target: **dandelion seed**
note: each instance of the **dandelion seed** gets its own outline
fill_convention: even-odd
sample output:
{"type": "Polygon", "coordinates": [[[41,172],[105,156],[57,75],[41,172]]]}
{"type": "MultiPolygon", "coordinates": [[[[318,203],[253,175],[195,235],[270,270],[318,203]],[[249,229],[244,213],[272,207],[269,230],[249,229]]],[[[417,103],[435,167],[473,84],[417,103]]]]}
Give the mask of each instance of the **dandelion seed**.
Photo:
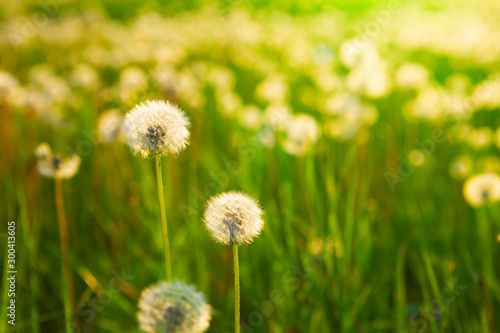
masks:
{"type": "Polygon", "coordinates": [[[212,235],[214,239],[223,244],[238,244],[251,243],[254,237],[260,234],[263,227],[262,212],[255,200],[245,194],[237,192],[227,192],[211,199],[208,204],[204,217],[205,225],[212,235]]]}
{"type": "Polygon", "coordinates": [[[56,178],[71,178],[77,173],[80,163],[80,159],[78,155],[74,155],[66,158],[58,156],[53,154],[50,146],[46,143],[42,143],[37,147],[36,151],[36,155],[38,158],[37,164],[37,168],[40,174],[47,177],[56,178]]]}
{"type": "Polygon", "coordinates": [[[256,131],[261,128],[262,124],[262,120],[263,116],[261,110],[257,106],[251,105],[247,105],[240,110],[239,115],[239,120],[242,126],[250,130],[256,131]]]}
{"type": "Polygon", "coordinates": [[[150,333],[201,333],[208,329],[211,316],[211,306],[207,304],[203,293],[196,291],[194,285],[187,285],[182,282],[177,281],[175,282],[163,282],[156,284],[144,289],[139,300],[139,310],[137,314],[140,328],[143,332],[150,333]]]}
{"type": "Polygon", "coordinates": [[[469,179],[465,182],[463,190],[464,196],[467,201],[470,205],[475,207],[483,205],[489,203],[496,202],[500,201],[500,178],[497,174],[491,173],[486,173],[477,175],[469,179]]]}
{"type": "Polygon", "coordinates": [[[273,129],[282,129],[286,127],[288,123],[292,120],[293,116],[289,107],[286,105],[278,104],[280,105],[271,105],[265,110],[264,117],[264,123],[273,129]]]}
{"type": "Polygon", "coordinates": [[[177,154],[186,148],[190,134],[188,130],[189,125],[189,120],[179,108],[172,103],[160,101],[147,101],[138,105],[131,111],[127,114],[124,122],[126,139],[128,144],[136,155],[140,155],[144,158],[150,158],[156,155],[160,155],[177,154]]]}

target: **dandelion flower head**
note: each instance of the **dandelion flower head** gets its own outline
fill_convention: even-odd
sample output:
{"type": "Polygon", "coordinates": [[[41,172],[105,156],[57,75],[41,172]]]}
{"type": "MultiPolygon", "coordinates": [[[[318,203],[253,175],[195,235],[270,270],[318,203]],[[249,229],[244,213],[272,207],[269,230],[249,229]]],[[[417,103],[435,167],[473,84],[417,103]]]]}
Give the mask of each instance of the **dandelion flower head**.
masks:
{"type": "Polygon", "coordinates": [[[206,227],[217,241],[223,244],[239,244],[250,243],[255,236],[259,235],[263,227],[262,212],[255,200],[245,194],[237,192],[227,192],[209,200],[205,213],[204,220],[206,227]]]}
{"type": "Polygon", "coordinates": [[[124,123],[126,139],[128,144],[136,155],[140,155],[144,158],[151,158],[158,155],[178,154],[186,148],[190,134],[188,128],[190,124],[188,119],[180,109],[175,105],[169,102],[157,101],[147,101],[138,105],[126,115],[124,123]]]}
{"type": "Polygon", "coordinates": [[[470,205],[476,207],[489,203],[496,202],[500,201],[500,176],[494,173],[483,173],[470,178],[465,182],[463,190],[465,198],[470,205]]]}
{"type": "Polygon", "coordinates": [[[80,160],[79,156],[75,154],[70,157],[61,157],[53,154],[50,146],[46,143],[41,143],[37,148],[35,152],[38,159],[37,164],[37,168],[40,174],[47,177],[58,178],[70,178],[74,176],[78,170],[80,164],[80,160]]]}
{"type": "Polygon", "coordinates": [[[139,309],[137,314],[140,328],[143,332],[150,333],[201,333],[208,329],[211,316],[211,309],[210,305],[206,303],[205,297],[202,292],[197,292],[193,285],[187,285],[182,282],[168,282],[164,281],[144,289],[140,297],[138,305],[139,309]]]}

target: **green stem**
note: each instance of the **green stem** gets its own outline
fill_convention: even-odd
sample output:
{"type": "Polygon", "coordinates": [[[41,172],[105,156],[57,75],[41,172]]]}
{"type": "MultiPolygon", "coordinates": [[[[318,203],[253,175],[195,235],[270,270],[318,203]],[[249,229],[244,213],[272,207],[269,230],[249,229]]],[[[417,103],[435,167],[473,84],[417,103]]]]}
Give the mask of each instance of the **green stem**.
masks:
{"type": "Polygon", "coordinates": [[[67,222],[64,210],[64,206],[62,188],[62,179],[58,178],[55,178],[55,195],[56,207],[59,224],[59,231],[61,244],[62,260],[64,284],[66,288],[64,295],[66,327],[67,331],[70,332],[74,319],[76,322],[76,305],[73,282],[71,269],[69,259],[69,240],[67,228],[67,222]]]}
{"type": "Polygon", "coordinates": [[[162,176],[161,161],[161,155],[156,155],[155,159],[157,179],[158,192],[160,207],[161,218],[162,226],[163,242],[165,262],[167,277],[168,280],[172,280],[172,273],[170,257],[169,244],[167,223],[165,205],[164,197],[162,176]]]}
{"type": "Polygon", "coordinates": [[[485,300],[485,308],[488,324],[491,331],[495,331],[494,327],[493,310],[493,306],[490,297],[494,274],[494,267],[491,238],[492,237],[489,219],[487,214],[486,207],[479,207],[476,212],[478,216],[478,227],[479,239],[481,246],[484,279],[483,290],[483,296],[485,300]]]}
{"type": "Polygon", "coordinates": [[[234,276],[235,298],[235,332],[238,333],[240,332],[240,297],[239,274],[239,267],[238,250],[238,246],[237,244],[233,244],[233,249],[234,271],[234,276]]]}

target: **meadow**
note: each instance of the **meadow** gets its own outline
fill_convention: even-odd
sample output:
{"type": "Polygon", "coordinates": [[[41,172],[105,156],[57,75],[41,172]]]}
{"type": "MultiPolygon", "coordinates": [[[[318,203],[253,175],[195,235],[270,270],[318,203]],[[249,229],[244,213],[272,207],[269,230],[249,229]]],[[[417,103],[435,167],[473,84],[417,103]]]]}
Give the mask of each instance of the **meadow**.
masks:
{"type": "Polygon", "coordinates": [[[301,332],[500,333],[500,5],[494,0],[352,2],[290,1],[158,2],[104,1],[24,1],[0,4],[0,172],[1,176],[0,249],[2,276],[0,287],[0,332],[140,332],[137,315],[141,290],[167,278],[154,159],[133,156],[122,122],[133,107],[148,100],[169,101],[179,106],[189,120],[190,141],[183,152],[163,157],[161,163],[173,278],[197,286],[212,308],[209,332],[234,332],[233,252],[230,247],[216,243],[204,224],[204,212],[211,197],[230,191],[242,191],[256,200],[263,212],[264,228],[251,244],[239,246],[242,332],[301,332]],[[63,202],[69,241],[69,265],[73,279],[78,326],[69,325],[65,317],[65,294],[58,203],[63,202]],[[61,162],[75,156],[75,171],[68,179],[45,177],[38,148],[46,142],[61,162]],[[16,325],[8,324],[9,302],[8,221],[15,221],[16,325]]]}

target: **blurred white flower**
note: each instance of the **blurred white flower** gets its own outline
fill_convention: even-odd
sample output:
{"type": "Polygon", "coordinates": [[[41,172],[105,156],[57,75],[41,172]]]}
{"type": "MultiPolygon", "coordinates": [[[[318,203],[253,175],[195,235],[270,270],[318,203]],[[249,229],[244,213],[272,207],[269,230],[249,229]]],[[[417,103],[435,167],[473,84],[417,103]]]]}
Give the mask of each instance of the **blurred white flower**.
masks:
{"type": "Polygon", "coordinates": [[[453,160],[449,168],[450,175],[454,178],[459,180],[464,179],[469,176],[469,175],[472,170],[472,159],[467,155],[461,155],[453,160]]]}
{"type": "Polygon", "coordinates": [[[256,89],[256,96],[262,100],[272,103],[282,103],[285,101],[288,91],[288,86],[286,81],[283,77],[276,75],[272,75],[259,83],[256,89]]]}
{"type": "Polygon", "coordinates": [[[19,85],[19,84],[16,78],[9,73],[8,72],[0,71],[0,100],[7,100],[10,102],[11,99],[17,89],[19,85]]]}
{"type": "Polygon", "coordinates": [[[75,67],[72,73],[71,78],[72,82],[77,86],[92,91],[96,90],[99,86],[100,82],[99,74],[97,70],[93,66],[86,64],[80,64],[75,67]]]}
{"type": "Polygon", "coordinates": [[[175,282],[161,282],[144,289],[141,294],[138,305],[139,309],[137,315],[140,328],[144,333],[201,333],[208,329],[211,317],[211,306],[206,302],[204,294],[196,291],[194,285],[187,285],[182,282],[177,281],[175,282]]]}
{"type": "Polygon", "coordinates": [[[477,150],[479,150],[488,147],[492,142],[493,134],[491,129],[487,127],[482,127],[480,128],[473,128],[472,130],[467,137],[466,140],[468,144],[477,150]]]}
{"type": "Polygon", "coordinates": [[[141,68],[135,66],[131,66],[123,69],[120,74],[119,85],[119,92],[120,98],[124,101],[134,100],[135,95],[146,90],[148,85],[147,77],[145,73],[141,68]]]}
{"type": "Polygon", "coordinates": [[[418,167],[418,166],[422,166],[425,163],[426,159],[426,158],[423,152],[419,149],[415,149],[411,150],[408,157],[411,164],[418,167]]]}
{"type": "Polygon", "coordinates": [[[428,84],[429,76],[429,71],[423,66],[417,63],[406,63],[399,67],[395,75],[395,82],[398,87],[402,89],[420,89],[424,87],[428,84]]]}
{"type": "Polygon", "coordinates": [[[257,130],[261,128],[263,115],[260,109],[254,105],[248,105],[244,107],[239,111],[239,116],[240,124],[244,127],[250,130],[257,130]]]}
{"type": "Polygon", "coordinates": [[[286,137],[283,145],[286,152],[293,155],[297,155],[301,156],[310,150],[310,149],[316,142],[319,136],[319,128],[316,119],[306,114],[297,114],[287,125],[285,131],[286,137]]]}
{"type": "Polygon", "coordinates": [[[106,144],[110,144],[118,140],[122,140],[124,137],[123,121],[124,117],[116,110],[112,109],[104,112],[100,115],[97,121],[97,125],[99,133],[100,140],[106,144]]]}
{"type": "Polygon", "coordinates": [[[293,117],[292,113],[290,109],[287,105],[279,104],[277,105],[271,105],[267,107],[264,113],[264,120],[266,125],[273,129],[284,129],[292,119],[293,117]]]}
{"type": "Polygon", "coordinates": [[[80,160],[79,156],[75,154],[70,157],[61,157],[53,154],[50,146],[46,143],[41,143],[36,149],[35,153],[38,159],[37,162],[37,168],[40,174],[47,177],[56,178],[72,178],[77,172],[80,164],[80,160]]]}
{"type": "Polygon", "coordinates": [[[491,173],[483,173],[485,174],[480,174],[468,179],[465,183],[463,189],[464,196],[466,200],[470,205],[475,207],[483,205],[489,203],[496,202],[500,201],[500,178],[497,174],[491,173]]]}

